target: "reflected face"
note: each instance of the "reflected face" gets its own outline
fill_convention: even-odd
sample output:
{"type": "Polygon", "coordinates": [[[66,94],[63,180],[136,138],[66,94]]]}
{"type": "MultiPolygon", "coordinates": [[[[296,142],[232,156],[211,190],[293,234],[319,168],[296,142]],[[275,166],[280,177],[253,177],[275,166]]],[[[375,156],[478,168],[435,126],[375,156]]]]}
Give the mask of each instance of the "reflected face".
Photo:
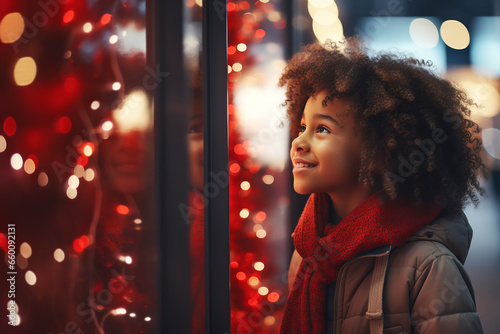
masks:
{"type": "Polygon", "coordinates": [[[188,134],[188,146],[189,154],[190,172],[190,176],[191,186],[200,190],[202,190],[204,185],[203,164],[203,118],[201,113],[195,113],[191,119],[189,123],[188,134]]]}
{"type": "Polygon", "coordinates": [[[137,193],[145,189],[147,172],[145,163],[146,155],[146,144],[144,132],[140,131],[133,131],[125,133],[115,133],[108,139],[102,142],[100,147],[101,153],[101,161],[105,177],[104,181],[107,182],[109,187],[114,190],[127,194],[132,194],[137,193]]]}
{"type": "Polygon", "coordinates": [[[306,103],[301,122],[301,128],[298,137],[293,140],[290,155],[292,159],[295,191],[301,194],[307,194],[323,192],[331,194],[338,193],[358,183],[360,144],[360,136],[354,136],[355,124],[353,114],[345,112],[349,101],[343,98],[330,100],[323,107],[323,101],[327,97],[326,92],[320,92],[314,97],[310,97],[306,103]]]}

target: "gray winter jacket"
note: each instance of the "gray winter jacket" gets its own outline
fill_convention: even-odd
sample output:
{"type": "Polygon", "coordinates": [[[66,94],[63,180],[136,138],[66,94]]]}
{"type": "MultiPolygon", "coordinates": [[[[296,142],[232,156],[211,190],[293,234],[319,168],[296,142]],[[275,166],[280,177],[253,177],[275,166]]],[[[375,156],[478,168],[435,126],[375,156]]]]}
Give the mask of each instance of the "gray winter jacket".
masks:
{"type": "MultiPolygon", "coordinates": [[[[326,317],[331,319],[325,328],[332,328],[335,334],[356,334],[369,333],[373,334],[418,333],[432,334],[483,333],[481,324],[477,314],[474,293],[470,280],[463,266],[469,249],[472,237],[472,230],[464,213],[460,211],[455,213],[443,212],[431,223],[410,237],[404,245],[394,248],[390,246],[381,247],[360,255],[343,265],[334,286],[335,290],[334,297],[326,300],[334,314],[326,317]]],[[[302,258],[296,251],[292,258],[289,274],[289,283],[292,285],[302,258]]]]}

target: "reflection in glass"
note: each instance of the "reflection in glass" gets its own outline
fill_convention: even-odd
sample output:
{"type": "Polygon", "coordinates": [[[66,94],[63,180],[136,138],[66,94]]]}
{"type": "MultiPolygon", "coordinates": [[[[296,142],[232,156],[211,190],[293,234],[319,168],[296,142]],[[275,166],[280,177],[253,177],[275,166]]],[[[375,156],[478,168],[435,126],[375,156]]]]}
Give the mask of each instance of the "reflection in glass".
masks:
{"type": "Polygon", "coordinates": [[[0,113],[3,130],[0,140],[0,166],[2,192],[0,196],[0,253],[7,252],[8,223],[15,226],[16,248],[13,255],[16,260],[12,268],[6,267],[9,262],[1,261],[2,273],[16,272],[15,295],[0,295],[0,305],[12,305],[12,326],[3,331],[6,321],[0,325],[1,332],[36,333],[40,332],[131,333],[154,333],[157,327],[156,249],[153,200],[152,112],[150,96],[158,80],[155,72],[146,65],[145,0],[115,1],[60,1],[36,3],[24,1],[2,1],[0,17],[1,100],[4,105],[0,113]]]}
{"type": "Polygon", "coordinates": [[[205,258],[204,227],[204,185],[203,114],[203,83],[201,61],[202,41],[201,2],[187,1],[185,10],[184,39],[184,60],[189,84],[187,97],[190,102],[188,107],[189,119],[187,133],[187,139],[189,162],[189,174],[191,188],[189,192],[190,210],[189,223],[190,273],[191,277],[190,288],[191,322],[191,334],[205,333],[205,258]]]}

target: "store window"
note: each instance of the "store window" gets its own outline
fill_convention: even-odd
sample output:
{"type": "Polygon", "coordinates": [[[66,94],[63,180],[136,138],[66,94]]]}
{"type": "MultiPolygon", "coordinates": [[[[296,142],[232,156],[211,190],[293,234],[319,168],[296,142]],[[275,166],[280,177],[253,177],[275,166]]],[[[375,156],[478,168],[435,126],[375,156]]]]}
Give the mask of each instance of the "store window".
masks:
{"type": "Polygon", "coordinates": [[[493,182],[484,184],[493,196],[481,203],[484,216],[468,207],[465,211],[476,231],[467,266],[476,291],[478,308],[485,331],[498,327],[494,274],[500,272],[492,249],[498,250],[498,238],[489,231],[498,230],[498,106],[498,37],[493,33],[499,22],[486,3],[470,8],[460,1],[456,5],[467,13],[451,23],[443,7],[425,6],[426,2],[298,0],[204,0],[167,1],[155,0],[10,0],[0,3],[0,255],[2,315],[1,333],[278,333],[288,295],[288,266],[293,247],[291,234],[308,196],[296,195],[291,186],[288,127],[284,92],[277,84],[288,59],[305,44],[359,34],[374,51],[392,48],[434,61],[434,71],[462,85],[484,108],[475,109],[473,117],[483,128],[485,162],[493,171],[493,182]]]}

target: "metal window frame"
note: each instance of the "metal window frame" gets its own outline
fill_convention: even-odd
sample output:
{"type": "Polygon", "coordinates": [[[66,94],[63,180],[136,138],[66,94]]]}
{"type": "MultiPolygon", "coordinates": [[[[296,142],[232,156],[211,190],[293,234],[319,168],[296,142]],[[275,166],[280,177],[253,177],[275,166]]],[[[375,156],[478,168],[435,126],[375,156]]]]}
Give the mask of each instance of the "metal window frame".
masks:
{"type": "MultiPolygon", "coordinates": [[[[148,39],[148,59],[150,67],[168,75],[164,80],[160,80],[154,94],[155,116],[155,171],[160,254],[159,269],[160,313],[160,333],[190,333],[190,313],[188,228],[179,209],[179,205],[187,202],[187,191],[189,187],[187,145],[185,140],[188,121],[186,88],[187,84],[184,68],[183,37],[184,1],[147,0],[147,15],[151,33],[148,39]]],[[[202,49],[203,83],[205,212],[205,289],[206,333],[230,333],[229,241],[228,127],[227,108],[227,3],[221,0],[203,0],[203,45],[202,49]],[[221,185],[220,176],[228,181],[221,185]]]]}
{"type": "Polygon", "coordinates": [[[187,165],[189,164],[186,137],[188,123],[186,81],[184,66],[183,41],[183,1],[148,0],[146,9],[150,33],[148,37],[148,60],[150,68],[160,73],[169,73],[159,79],[154,94],[155,186],[158,229],[159,261],[158,301],[159,305],[159,333],[190,333],[189,250],[188,225],[181,213],[179,205],[187,203],[187,191],[189,186],[187,165]]]}
{"type": "Polygon", "coordinates": [[[227,106],[228,102],[227,83],[227,2],[220,0],[204,0],[202,16],[203,44],[202,50],[203,78],[204,134],[204,155],[205,207],[205,285],[206,333],[230,333],[230,321],[229,250],[229,184],[228,161],[228,121],[227,106]],[[225,176],[227,182],[221,185],[220,176],[225,176]]]}

